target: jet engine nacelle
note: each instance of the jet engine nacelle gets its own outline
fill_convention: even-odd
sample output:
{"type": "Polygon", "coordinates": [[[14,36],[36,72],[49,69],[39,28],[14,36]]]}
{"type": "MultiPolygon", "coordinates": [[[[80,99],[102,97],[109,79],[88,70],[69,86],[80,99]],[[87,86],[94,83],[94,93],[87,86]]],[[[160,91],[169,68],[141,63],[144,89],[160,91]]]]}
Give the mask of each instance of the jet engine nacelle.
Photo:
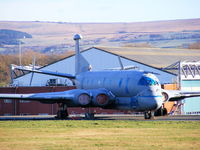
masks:
{"type": "Polygon", "coordinates": [[[169,99],[169,94],[166,92],[162,92],[163,100],[163,102],[167,102],[169,99]]]}
{"type": "Polygon", "coordinates": [[[163,90],[162,88],[163,102],[171,101],[175,101],[183,99],[183,98],[180,97],[182,96],[179,90],[163,90]]]}
{"type": "Polygon", "coordinates": [[[92,98],[92,104],[93,106],[102,107],[107,106],[112,103],[115,97],[111,92],[106,90],[107,89],[95,89],[93,90],[89,90],[89,92],[92,98]]]}
{"type": "MultiPolygon", "coordinates": [[[[188,93],[187,92],[183,92],[179,90],[162,90],[162,94],[164,98],[164,102],[169,101],[177,101],[182,100],[187,97],[193,97],[193,96],[190,92],[189,95],[187,95],[188,93]]],[[[194,94],[195,96],[195,91],[194,94]]],[[[197,93],[196,95],[198,95],[197,93]]]]}
{"type": "Polygon", "coordinates": [[[86,106],[90,104],[91,102],[91,98],[89,94],[86,90],[74,89],[75,90],[71,90],[67,91],[67,94],[70,95],[70,98],[76,106],[86,106]]]}

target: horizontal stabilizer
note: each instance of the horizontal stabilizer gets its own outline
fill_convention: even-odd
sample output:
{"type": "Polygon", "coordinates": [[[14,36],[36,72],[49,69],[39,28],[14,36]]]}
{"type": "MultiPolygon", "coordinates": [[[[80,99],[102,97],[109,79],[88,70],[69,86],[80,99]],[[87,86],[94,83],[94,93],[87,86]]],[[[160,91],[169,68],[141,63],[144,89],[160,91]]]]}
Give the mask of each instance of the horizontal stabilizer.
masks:
{"type": "Polygon", "coordinates": [[[22,66],[16,66],[13,68],[18,70],[32,72],[42,74],[51,75],[56,76],[63,77],[71,79],[75,79],[75,76],[71,75],[72,74],[62,73],[49,71],[43,70],[39,70],[26,68],[22,66]]]}

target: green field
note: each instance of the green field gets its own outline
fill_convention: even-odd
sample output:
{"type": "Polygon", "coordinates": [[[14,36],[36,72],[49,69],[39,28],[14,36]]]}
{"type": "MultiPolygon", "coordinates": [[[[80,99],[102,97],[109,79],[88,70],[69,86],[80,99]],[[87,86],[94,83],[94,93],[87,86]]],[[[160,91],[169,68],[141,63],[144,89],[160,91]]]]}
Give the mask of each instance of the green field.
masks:
{"type": "Polygon", "coordinates": [[[93,150],[98,149],[102,150],[109,149],[115,150],[150,149],[163,149],[161,150],[170,149],[181,149],[185,150],[192,149],[196,150],[200,148],[200,121],[115,121],[107,121],[109,120],[102,121],[70,120],[63,121],[0,121],[0,150],[32,150],[37,149],[46,150],[57,149],[55,150],[70,149],[75,149],[93,150]]]}

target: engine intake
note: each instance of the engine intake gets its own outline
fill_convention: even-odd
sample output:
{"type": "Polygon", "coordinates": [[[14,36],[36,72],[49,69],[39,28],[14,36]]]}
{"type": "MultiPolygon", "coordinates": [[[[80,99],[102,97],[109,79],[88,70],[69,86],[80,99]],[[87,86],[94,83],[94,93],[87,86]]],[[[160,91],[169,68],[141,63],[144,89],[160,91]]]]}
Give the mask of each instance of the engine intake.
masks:
{"type": "Polygon", "coordinates": [[[78,97],[78,101],[80,105],[84,106],[89,104],[90,102],[90,96],[88,94],[84,93],[82,95],[81,93],[78,97]]]}
{"type": "Polygon", "coordinates": [[[109,99],[107,95],[103,93],[96,96],[96,101],[97,105],[102,106],[104,106],[108,104],[109,103],[109,99]]]}
{"type": "Polygon", "coordinates": [[[165,102],[169,100],[169,96],[166,92],[162,92],[163,100],[163,102],[165,102]]]}
{"type": "Polygon", "coordinates": [[[92,96],[92,105],[99,107],[103,107],[109,105],[114,99],[114,95],[110,92],[104,89],[98,89],[94,90],[90,90],[90,92],[92,96]]]}
{"type": "Polygon", "coordinates": [[[70,98],[73,102],[73,105],[74,107],[79,106],[86,106],[90,104],[91,104],[91,99],[90,95],[86,90],[78,89],[74,89],[72,90],[66,91],[66,94],[69,96],[69,100],[70,98]]]}

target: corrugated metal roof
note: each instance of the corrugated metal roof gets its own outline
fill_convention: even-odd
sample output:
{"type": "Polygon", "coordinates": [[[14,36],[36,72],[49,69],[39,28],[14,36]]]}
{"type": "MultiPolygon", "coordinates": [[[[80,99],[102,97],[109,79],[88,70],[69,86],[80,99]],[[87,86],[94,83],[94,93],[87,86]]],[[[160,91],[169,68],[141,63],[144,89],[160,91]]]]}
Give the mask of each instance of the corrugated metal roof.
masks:
{"type": "MultiPolygon", "coordinates": [[[[178,61],[186,61],[184,60],[191,61],[200,61],[200,50],[196,49],[179,49],[159,48],[151,48],[131,47],[109,47],[101,46],[95,47],[96,46],[80,51],[82,52],[87,51],[93,48],[95,48],[99,50],[105,51],[112,54],[121,56],[128,59],[135,61],[139,63],[149,65],[153,67],[159,68],[163,68],[172,64],[178,61]]],[[[52,63],[42,67],[43,68],[50,65],[68,58],[74,56],[75,54],[75,52],[70,55],[60,60],[56,61],[52,63]]]]}
{"type": "Polygon", "coordinates": [[[187,60],[190,61],[200,61],[200,50],[192,49],[176,49],[158,48],[141,48],[133,47],[129,48],[125,47],[96,47],[96,48],[105,50],[111,52],[112,52],[118,55],[123,56],[132,60],[143,63],[143,64],[147,64],[154,67],[158,68],[162,68],[170,65],[178,61],[183,61],[187,60]]]}
{"type": "MultiPolygon", "coordinates": [[[[123,57],[123,58],[131,60],[141,64],[149,66],[156,69],[163,68],[170,65],[175,62],[180,61],[188,60],[189,61],[200,61],[200,50],[192,49],[177,49],[157,48],[152,48],[124,47],[107,47],[103,46],[99,47],[100,46],[96,47],[92,47],[81,51],[82,52],[88,51],[94,48],[111,54],[123,57]]],[[[63,60],[71,57],[75,55],[75,52],[69,56],[42,67],[40,69],[44,68],[50,65],[54,64],[63,60]]],[[[20,77],[19,75],[17,78],[20,77]]]]}

